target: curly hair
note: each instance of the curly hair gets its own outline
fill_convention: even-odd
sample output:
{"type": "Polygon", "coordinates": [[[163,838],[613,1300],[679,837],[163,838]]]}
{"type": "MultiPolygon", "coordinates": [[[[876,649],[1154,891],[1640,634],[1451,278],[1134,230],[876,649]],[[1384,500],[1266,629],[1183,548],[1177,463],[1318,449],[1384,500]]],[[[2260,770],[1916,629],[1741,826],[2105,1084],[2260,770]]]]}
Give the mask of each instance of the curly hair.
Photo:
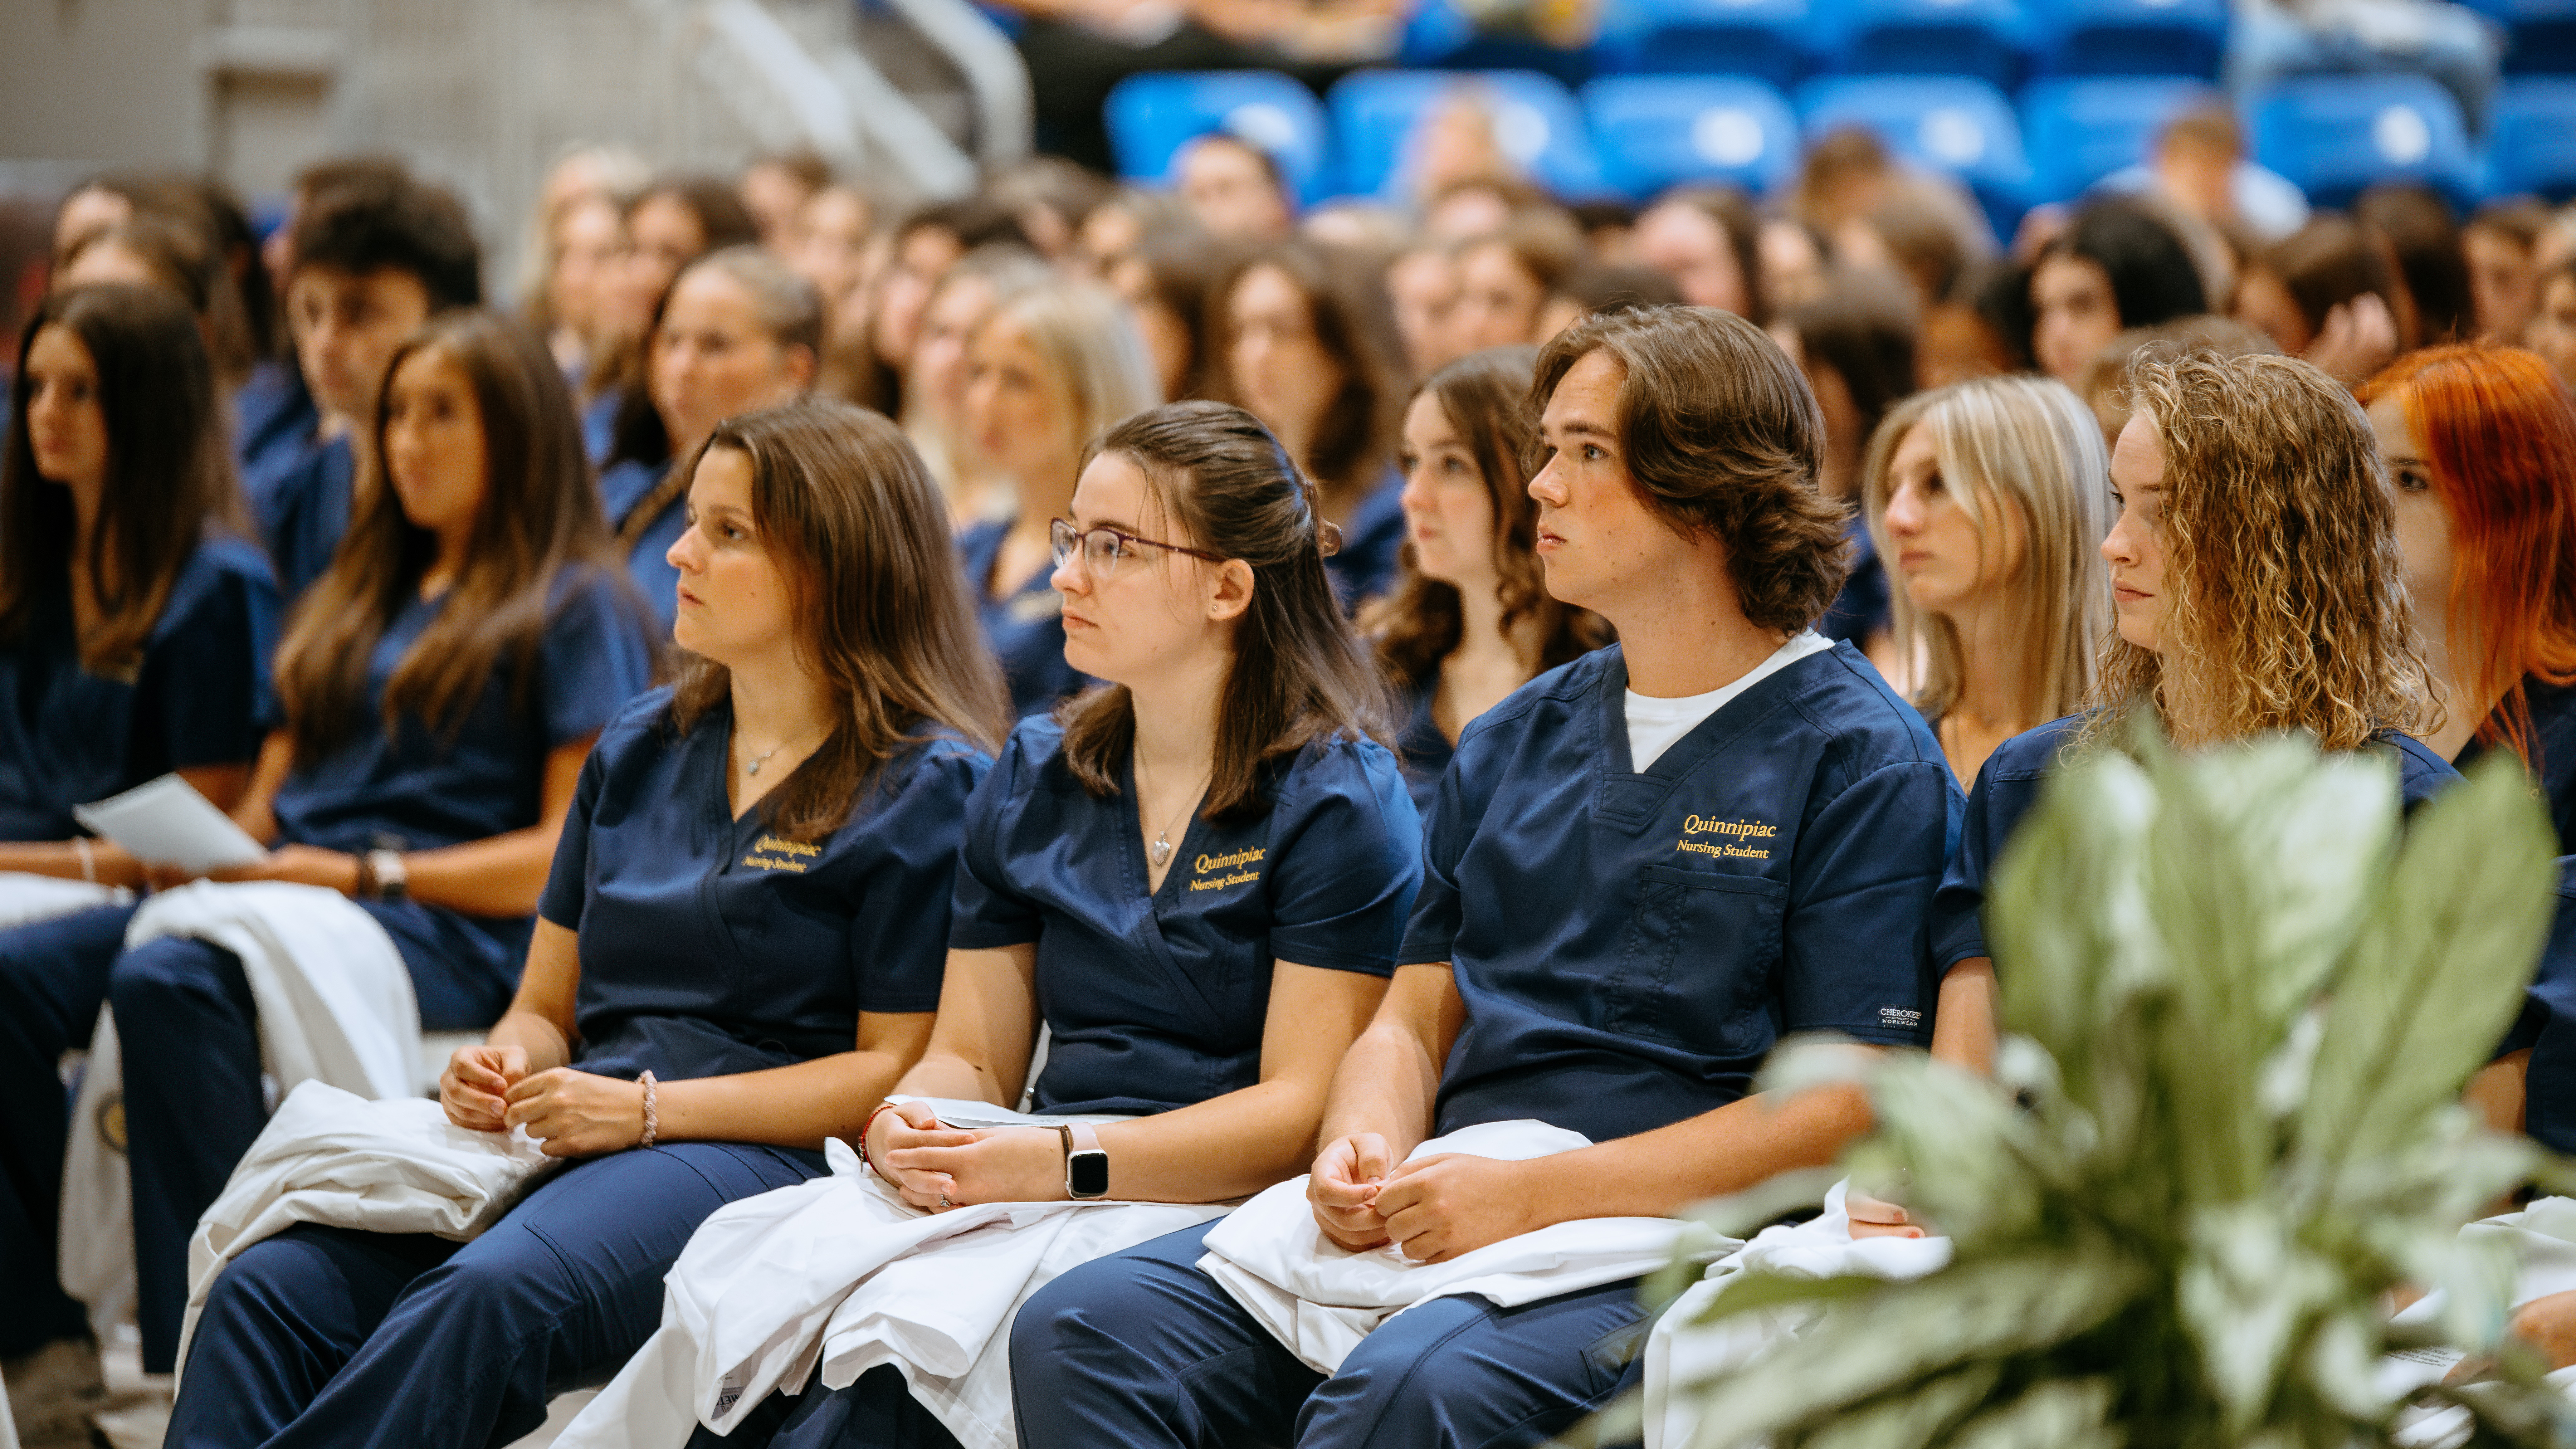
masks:
{"type": "Polygon", "coordinates": [[[2161,542],[2164,608],[2159,649],[2150,651],[2112,635],[2100,663],[2096,711],[2081,742],[2125,739],[2127,719],[2141,706],[2153,709],[2180,744],[2193,745],[2275,731],[2306,730],[2327,750],[2354,750],[2382,731],[2420,728],[2431,696],[2395,530],[2394,502],[2372,429],[2350,394],[2318,368],[2292,357],[2192,354],[2141,357],[2131,371],[2135,419],[2144,419],[2163,445],[2161,542]]]}
{"type": "Polygon", "coordinates": [[[1541,351],[1528,409],[1536,415],[1580,358],[1601,351],[1623,368],[1615,420],[1631,479],[1644,506],[1680,534],[1717,539],[1746,618],[1757,626],[1792,633],[1809,627],[1832,603],[1848,578],[1847,506],[1823,495],[1819,482],[1825,428],[1818,405],[1800,370],[1759,326],[1732,312],[1666,305],[1590,315],[1559,333],[1541,351]]]}
{"type": "MultiPolygon", "coordinates": [[[[1467,355],[1437,370],[1414,391],[1435,398],[1472,454],[1494,510],[1492,553],[1500,577],[1501,629],[1510,638],[1523,620],[1535,620],[1541,670],[1553,668],[1608,642],[1608,629],[1596,614],[1562,603],[1549,594],[1535,550],[1536,508],[1527,491],[1527,462],[1536,440],[1535,419],[1524,404],[1537,349],[1523,345],[1488,349],[1467,355]]],[[[1408,688],[1427,682],[1460,642],[1465,625],[1457,586],[1421,575],[1411,541],[1401,550],[1399,578],[1387,595],[1362,609],[1359,630],[1373,643],[1390,678],[1408,688]]]]}

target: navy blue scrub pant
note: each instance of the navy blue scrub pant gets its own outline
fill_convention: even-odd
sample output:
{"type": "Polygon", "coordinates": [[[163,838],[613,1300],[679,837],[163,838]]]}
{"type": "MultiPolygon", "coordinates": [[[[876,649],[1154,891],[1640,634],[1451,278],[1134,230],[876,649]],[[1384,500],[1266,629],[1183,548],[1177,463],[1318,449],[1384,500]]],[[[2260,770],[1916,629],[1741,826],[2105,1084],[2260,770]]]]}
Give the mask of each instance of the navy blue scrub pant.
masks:
{"type": "Polygon", "coordinates": [[[407,1446],[473,1449],[510,1443],[541,1425],[552,1393],[608,1380],[660,1323],[664,1278],[697,1226],[723,1204],[808,1180],[827,1171],[820,1153],[736,1144],[682,1143],[582,1160],[545,1183],[478,1239],[461,1246],[432,1238],[302,1225],[248,1248],[217,1278],[200,1319],[165,1445],[170,1449],[247,1449],[251,1446],[407,1446]]]}
{"type": "MultiPolygon", "coordinates": [[[[167,1373],[173,1365],[185,1302],[188,1237],[266,1121],[256,1011],[239,957],[205,942],[171,937],[123,950],[131,906],[96,909],[0,933],[0,1167],[6,1190],[0,1205],[0,1357],[25,1352],[55,1338],[87,1333],[85,1313],[57,1285],[57,1224],[69,1105],[55,1066],[64,1051],[89,1045],[101,1004],[113,1005],[123,1059],[125,1136],[132,1179],[143,1368],[167,1373]]],[[[460,929],[421,908],[370,905],[410,970],[425,1029],[470,1031],[490,1024],[506,1009],[511,987],[481,951],[459,946],[460,929]]]]}
{"type": "Polygon", "coordinates": [[[880,1365],[841,1390],[823,1393],[810,1386],[802,1396],[774,1393],[723,1437],[700,1425],[689,1440],[689,1449],[855,1449],[960,1449],[959,1442],[912,1394],[898,1369],[880,1365]]]}
{"type": "Polygon", "coordinates": [[[1508,1309],[1473,1295],[1432,1300],[1385,1322],[1328,1378],[1308,1369],[1197,1267],[1207,1223],[1069,1271],[1036,1294],[1019,1312],[1011,1339],[1013,1393],[1023,1449],[1099,1449],[1103,1446],[1298,1446],[1304,1449],[1458,1449],[1535,1445],[1568,1428],[1638,1378],[1632,1366],[1653,1320],[1631,1279],[1508,1309]]]}

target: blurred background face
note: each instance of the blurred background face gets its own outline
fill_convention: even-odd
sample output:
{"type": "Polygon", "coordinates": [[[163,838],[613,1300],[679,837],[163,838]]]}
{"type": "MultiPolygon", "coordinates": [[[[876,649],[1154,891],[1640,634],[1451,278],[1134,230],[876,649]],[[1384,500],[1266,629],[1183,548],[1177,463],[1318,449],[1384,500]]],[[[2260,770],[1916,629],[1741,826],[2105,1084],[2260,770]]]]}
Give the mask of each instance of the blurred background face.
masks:
{"type": "Polygon", "coordinates": [[[790,402],[809,379],[811,360],[799,349],[784,349],[761,321],[756,299],[740,282],[712,268],[701,268],[684,276],[675,288],[651,343],[650,392],[677,457],[695,449],[724,418],[790,402]]]}
{"type": "Polygon", "coordinates": [[[637,204],[627,221],[635,262],[659,277],[663,286],[688,262],[706,250],[707,240],[704,228],[694,209],[673,193],[655,193],[637,204]]]}
{"type": "Polygon", "coordinates": [[[967,352],[971,334],[993,306],[993,285],[984,278],[960,275],[945,282],[936,293],[925,314],[907,381],[906,406],[920,406],[930,421],[942,427],[954,427],[962,416],[967,386],[967,352]]]}
{"type": "Polygon", "coordinates": [[[95,488],[103,481],[108,459],[108,441],[94,358],[76,332],[54,323],[39,330],[29,350],[26,367],[28,395],[27,430],[38,474],[51,482],[95,488]]]}
{"type": "Polygon", "coordinates": [[[2576,278],[2561,274],[2550,278],[2541,288],[2540,305],[2527,332],[2528,345],[2551,363],[2563,381],[2576,388],[2576,278]]]}
{"type": "Polygon", "coordinates": [[[1400,256],[1390,267],[1386,278],[1395,320],[1415,375],[1425,376],[1468,350],[1456,345],[1453,322],[1460,291],[1457,268],[1443,251],[1425,248],[1400,256]]]}
{"type": "Polygon", "coordinates": [[[1495,508],[1488,484],[1469,444],[1458,433],[1436,394],[1425,390],[1408,407],[1403,423],[1401,463],[1405,481],[1401,496],[1418,571],[1427,578],[1457,586],[1462,591],[1490,595],[1499,579],[1495,561],[1495,508]]]}
{"type": "Polygon", "coordinates": [[[847,305],[860,288],[873,217],[865,198],[845,187],[828,187],[808,198],[799,216],[790,263],[813,284],[828,303],[836,308],[847,305]]]}
{"type": "Polygon", "coordinates": [[[2000,507],[1991,541],[1979,531],[1975,500],[1965,495],[1966,481],[1945,478],[1939,466],[1936,435],[1927,425],[1911,428],[1891,457],[1885,525],[1895,556],[1891,561],[1914,607],[1932,614],[1955,615],[1990,597],[2018,573],[2028,543],[2018,512],[2000,507]]]}
{"type": "Polygon", "coordinates": [[[1271,241],[1287,235],[1292,220],[1286,200],[1261,157],[1240,142],[1227,137],[1209,136],[1193,141],[1184,151],[1178,170],[1180,194],[1199,223],[1218,239],[1251,243],[1271,241]]]}
{"type": "Polygon", "coordinates": [[[1111,286],[1129,303],[1152,356],[1165,398],[1184,397],[1184,388],[1198,345],[1185,321],[1164,303],[1151,267],[1139,258],[1127,257],[1111,263],[1106,277],[1111,286]]]}
{"type": "Polygon", "coordinates": [[[1510,248],[1495,241],[1469,246],[1461,255],[1459,265],[1460,285],[1455,324],[1459,346],[1465,351],[1532,342],[1547,295],[1539,280],[1524,269],[1510,248]]]}
{"type": "Polygon", "coordinates": [[[2285,352],[2294,355],[2304,352],[2314,338],[2306,318],[2280,279],[2266,268],[2249,268],[2239,280],[2233,312],[2236,320],[2265,334],[2285,352]]]}
{"type": "Polygon", "coordinates": [[[352,422],[370,416],[384,371],[401,340],[430,316],[427,290],[413,274],[389,268],[358,276],[328,265],[300,266],[288,290],[287,303],[302,371],[324,410],[352,422]]]}
{"type": "Polygon", "coordinates": [[[1330,404],[1349,380],[1346,371],[1317,337],[1311,305],[1299,284],[1284,269],[1265,265],[1246,270],[1227,299],[1228,369],[1242,395],[1242,404],[1283,439],[1294,437],[1297,449],[1307,446],[1330,404]]]}
{"type": "Polygon", "coordinates": [[[1018,323],[999,317],[977,329],[968,347],[965,417],[971,439],[982,454],[1025,483],[1041,488],[1072,469],[1080,442],[1072,437],[1071,404],[1018,323]]]}
{"type": "Polygon", "coordinates": [[[385,471],[406,517],[414,526],[443,534],[470,529],[484,502],[488,481],[488,457],[479,405],[469,376],[442,348],[419,348],[405,357],[386,382],[383,442],[385,471]]]}
{"type": "Polygon", "coordinates": [[[2118,335],[2120,320],[2109,277],[2099,264],[2082,257],[2060,254],[2041,261],[2030,282],[2035,323],[2032,342],[2035,358],[2043,370],[2071,386],[2080,380],[2085,365],[2118,335]]]}
{"type": "Polygon", "coordinates": [[[561,325],[586,338],[599,339],[612,335],[635,336],[641,333],[649,314],[624,315],[611,285],[613,269],[621,262],[627,245],[625,229],[614,204],[601,196],[574,201],[560,216],[555,231],[556,265],[549,284],[551,309],[561,325]]]}
{"type": "Polygon", "coordinates": [[[1638,218],[1631,240],[1638,262],[1670,277],[1687,305],[1709,307],[1741,314],[1749,312],[1749,294],[1741,265],[1721,223],[1700,208],[1683,203],[1668,203],[1651,208],[1638,218]]]}
{"type": "Polygon", "coordinates": [[[90,285],[131,285],[160,288],[163,280],[148,258],[119,241],[102,240],[83,247],[55,279],[55,290],[90,285]]]}
{"type": "Polygon", "coordinates": [[[764,246],[783,257],[793,252],[798,214],[814,190],[789,167],[765,162],[753,165],[744,172],[736,189],[755,222],[764,246]]]}
{"type": "Polygon", "coordinates": [[[2472,226],[2462,236],[2462,250],[2467,265],[2477,326],[2482,336],[2497,342],[2520,343],[2537,308],[2538,277],[2529,251],[2511,236],[2490,227],[2472,226]]]}
{"type": "Polygon", "coordinates": [[[874,309],[873,346],[880,360],[898,370],[908,365],[929,300],[939,281],[964,253],[961,238],[943,227],[921,226],[902,234],[896,242],[891,264],[878,286],[874,309]]]}

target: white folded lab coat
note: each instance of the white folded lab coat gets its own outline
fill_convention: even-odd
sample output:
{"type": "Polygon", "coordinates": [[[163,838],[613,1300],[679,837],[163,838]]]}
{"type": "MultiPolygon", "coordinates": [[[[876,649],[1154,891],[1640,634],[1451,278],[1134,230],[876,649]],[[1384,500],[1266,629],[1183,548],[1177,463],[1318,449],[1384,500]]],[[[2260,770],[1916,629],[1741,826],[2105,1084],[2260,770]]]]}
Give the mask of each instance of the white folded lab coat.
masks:
{"type": "MultiPolygon", "coordinates": [[[[1256,1195],[1207,1236],[1207,1253],[1197,1264],[1308,1367],[1329,1375],[1380,1323],[1418,1302],[1471,1293],[1509,1307],[1645,1274],[1671,1263],[1692,1225],[1666,1218],[1593,1218],[1560,1223],[1480,1248],[1441,1264],[1407,1260],[1394,1246],[1362,1251],[1344,1249],[1325,1236],[1314,1220],[1304,1175],[1256,1195]]],[[[1448,1153],[1522,1161],[1592,1145],[1580,1134],[1532,1120],[1477,1125],[1421,1144],[1406,1160],[1448,1153]]],[[[1706,1239],[1712,1252],[1733,1248],[1733,1242],[1706,1239]]]]}
{"type": "MultiPolygon", "coordinates": [[[[218,883],[202,881],[149,896],[127,925],[127,949],[168,935],[206,940],[240,957],[256,1008],[264,1063],[283,1094],[312,1079],[373,1099],[412,1096],[420,1032],[411,978],[392,940],[371,916],[334,890],[282,882],[218,883]]],[[[68,1294],[85,1302],[102,1341],[132,1301],[134,1289],[131,1182],[120,1129],[111,1138],[106,1124],[122,1116],[121,1058],[111,1012],[102,1009],[75,1109],[65,1167],[59,1242],[61,1284],[68,1294]]]]}
{"type": "Polygon", "coordinates": [[[369,1100],[313,1079],[291,1091],[196,1226],[189,1251],[189,1293],[177,1361],[185,1366],[189,1341],[213,1285],[230,1261],[250,1246],[301,1222],[392,1234],[429,1234],[453,1241],[471,1241],[499,1219],[562,1160],[546,1156],[522,1128],[505,1133],[464,1128],[449,1122],[442,1104],[417,1098],[369,1100]]]}
{"type": "Polygon", "coordinates": [[[8,930],[102,906],[128,904],[133,898],[131,890],[84,881],[19,872],[0,872],[0,930],[8,930]]]}
{"type": "MultiPolygon", "coordinates": [[[[1223,1214],[1227,1206],[1121,1202],[986,1203],[932,1214],[910,1206],[841,1141],[825,1144],[833,1175],[728,1204],[703,1223],[668,1276],[662,1325],[557,1441],[557,1449],[679,1449],[699,1424],[726,1434],[770,1393],[843,1388],[871,1368],[891,1362],[905,1375],[914,1395],[969,1449],[1007,1449],[1017,1443],[1008,1376],[1009,1325],[1025,1299],[1070,1268],[1223,1214]]],[[[924,1098],[948,1125],[979,1128],[1116,1117],[1040,1118],[977,1103],[924,1098]]]]}

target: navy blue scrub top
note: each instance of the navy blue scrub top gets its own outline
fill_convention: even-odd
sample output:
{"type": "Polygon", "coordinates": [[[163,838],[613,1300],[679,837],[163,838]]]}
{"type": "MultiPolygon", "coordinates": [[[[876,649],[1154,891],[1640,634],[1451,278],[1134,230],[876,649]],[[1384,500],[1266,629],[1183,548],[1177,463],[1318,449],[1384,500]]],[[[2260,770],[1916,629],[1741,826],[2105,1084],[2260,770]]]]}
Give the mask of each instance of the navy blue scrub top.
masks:
{"type": "Polygon", "coordinates": [[[1865,646],[1870,634],[1888,628],[1891,621],[1890,580],[1866,526],[1856,517],[1847,528],[1846,537],[1852,548],[1850,572],[1833,605],[1816,625],[1817,632],[1829,639],[1865,646]]]}
{"type": "Polygon", "coordinates": [[[259,363],[234,400],[235,425],[233,434],[236,461],[247,488],[256,488],[255,479],[264,481],[270,472],[300,452],[319,423],[319,415],[297,365],[292,359],[272,359],[259,363]]]}
{"type": "Polygon", "coordinates": [[[1106,799],[1089,795],[1062,758],[1062,727],[1036,717],[1019,723],[998,763],[969,803],[949,941],[958,950],[1035,944],[1037,1004],[1053,1038],[1035,1093],[1037,1111],[1154,1113],[1251,1087],[1259,1080],[1260,1047],[1275,961],[1389,976],[1420,877],[1418,820],[1391,753],[1369,741],[1314,744],[1268,771],[1259,815],[1222,823],[1190,818],[1162,886],[1151,895],[1130,770],[1122,765],[1119,794],[1106,799]]]}
{"type": "MultiPolygon", "coordinates": [[[[582,410],[580,421],[586,455],[595,467],[602,464],[614,447],[616,419],[625,394],[621,389],[609,388],[582,410]]],[[[579,382],[569,382],[577,396],[579,382]]]]}
{"type": "Polygon", "coordinates": [[[1616,644],[1542,675],[1466,727],[1426,827],[1424,882],[1399,961],[1451,964],[1467,1018],[1442,1077],[1434,1130],[1537,1117],[1601,1141],[1652,1130],[1739,1100],[1775,1043],[1789,1032],[1834,1031],[1877,1043],[1927,1044],[1934,988],[1925,918],[1963,809],[1957,786],[1920,719],[1848,643],[1783,667],[1722,706],[1639,773],[1631,769],[1624,656],[1616,644]]]}
{"type": "MultiPolygon", "coordinates": [[[[649,684],[650,655],[641,622],[620,581],[583,570],[557,580],[554,609],[536,654],[523,713],[511,709],[517,671],[512,652],[505,649],[461,725],[403,717],[390,741],[383,723],[383,693],[399,661],[452,595],[424,603],[414,596],[384,630],[371,656],[364,703],[353,711],[342,744],[325,759],[297,764],[273,804],[280,840],[351,853],[374,849],[420,850],[479,840],[535,825],[541,820],[546,759],[551,750],[599,730],[649,684]]],[[[441,910],[467,931],[456,939],[514,978],[530,931],[530,918],[482,918],[441,910]]]]}
{"type": "Polygon", "coordinates": [[[258,754],[270,713],[267,672],[281,609],[266,559],[247,541],[217,538],[202,542],[184,562],[130,680],[92,676],[80,664],[69,585],[37,600],[25,638],[0,650],[0,841],[54,841],[81,834],[70,807],[94,802],[181,768],[252,763],[258,754]]]}
{"type": "Polygon", "coordinates": [[[279,461],[270,473],[247,490],[283,598],[291,605],[328,567],[350,522],[353,455],[346,434],[325,442],[309,443],[292,456],[279,461]]]}
{"type": "Polygon", "coordinates": [[[1450,765],[1456,748],[1440,730],[1433,714],[1438,685],[1438,668],[1435,664],[1427,679],[1410,686],[1404,697],[1408,713],[1397,745],[1408,789],[1419,813],[1427,820],[1431,814],[1439,781],[1450,765]]]}
{"type": "Polygon", "coordinates": [[[862,789],[847,824],[820,842],[781,837],[753,809],[735,819],[727,805],[731,708],[720,704],[679,736],[667,717],[672,691],[663,687],[632,701],[607,727],[586,763],[539,910],[546,919],[578,933],[581,970],[576,1007],[582,1069],[629,1080],[645,1069],[672,1080],[763,1070],[853,1049],[859,1012],[926,1013],[937,1009],[947,947],[947,913],[934,905],[950,898],[969,796],[992,762],[972,745],[927,730],[862,789]]]}
{"type": "MultiPolygon", "coordinates": [[[[2536,677],[2526,676],[2523,681],[2530,724],[2531,766],[2537,789],[2546,801],[2557,830],[2562,854],[2576,855],[2576,685],[2558,686],[2536,677]]],[[[2464,772],[2490,747],[2473,738],[2454,759],[2455,766],[2464,772]]]]}
{"type": "MultiPolygon", "coordinates": [[[[663,638],[668,638],[675,621],[679,571],[667,561],[667,553],[687,528],[687,501],[685,492],[674,497],[639,537],[627,560],[628,573],[659,620],[663,638]]],[[[599,479],[604,515],[612,532],[622,531],[628,514],[661,482],[671,465],[624,460],[610,468],[599,479]]]]}
{"type": "Polygon", "coordinates": [[[1094,682],[1065,662],[1061,595],[1052,587],[1050,570],[1042,569],[1005,600],[991,598],[991,583],[1000,548],[1010,526],[1009,521],[986,521],[970,526],[958,539],[961,562],[985,637],[1004,668],[1015,716],[1045,715],[1063,698],[1079,692],[1094,682]]]}
{"type": "MultiPolygon", "coordinates": [[[[1934,962],[1942,974],[1962,960],[1991,956],[1981,916],[1989,875],[2018,824],[2036,803],[2044,781],[2059,769],[2061,751],[2080,734],[2086,715],[2068,716],[2004,741],[1982,766],[1968,800],[1966,819],[1955,854],[1945,871],[1933,911],[1934,962]]],[[[2459,773],[2411,737],[2388,732],[2378,737],[2377,746],[2397,755],[2402,806],[2408,813],[2459,778],[2459,773]]]]}
{"type": "Polygon", "coordinates": [[[1394,581],[1407,531],[1401,500],[1403,474],[1392,468],[1358,503],[1342,530],[1341,548],[1326,559],[1327,571],[1345,612],[1354,612],[1362,601],[1386,593],[1394,581]]]}

